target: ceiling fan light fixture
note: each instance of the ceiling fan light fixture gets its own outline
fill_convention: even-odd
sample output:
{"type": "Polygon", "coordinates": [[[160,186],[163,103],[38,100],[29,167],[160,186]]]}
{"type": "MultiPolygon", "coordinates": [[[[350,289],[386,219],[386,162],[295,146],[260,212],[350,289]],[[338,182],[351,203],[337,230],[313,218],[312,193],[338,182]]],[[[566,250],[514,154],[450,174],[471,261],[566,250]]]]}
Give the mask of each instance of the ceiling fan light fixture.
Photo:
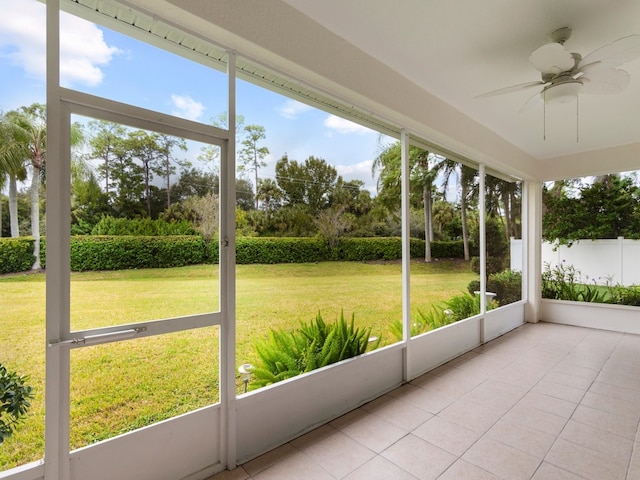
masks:
{"type": "Polygon", "coordinates": [[[581,81],[575,80],[552,85],[544,89],[543,94],[544,100],[546,104],[562,104],[571,102],[577,99],[578,95],[582,89],[583,85],[581,81]]]}

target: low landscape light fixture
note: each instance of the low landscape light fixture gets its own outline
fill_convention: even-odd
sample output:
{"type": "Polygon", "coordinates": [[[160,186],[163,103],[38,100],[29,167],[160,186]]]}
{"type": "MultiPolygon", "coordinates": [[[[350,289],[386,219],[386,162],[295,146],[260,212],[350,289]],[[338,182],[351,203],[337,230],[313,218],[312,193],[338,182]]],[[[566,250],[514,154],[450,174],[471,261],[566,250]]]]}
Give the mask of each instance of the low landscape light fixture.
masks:
{"type": "Polygon", "coordinates": [[[250,381],[251,373],[253,372],[254,368],[255,367],[251,364],[247,363],[241,365],[238,369],[239,372],[244,385],[244,393],[247,393],[248,383],[250,381]]]}

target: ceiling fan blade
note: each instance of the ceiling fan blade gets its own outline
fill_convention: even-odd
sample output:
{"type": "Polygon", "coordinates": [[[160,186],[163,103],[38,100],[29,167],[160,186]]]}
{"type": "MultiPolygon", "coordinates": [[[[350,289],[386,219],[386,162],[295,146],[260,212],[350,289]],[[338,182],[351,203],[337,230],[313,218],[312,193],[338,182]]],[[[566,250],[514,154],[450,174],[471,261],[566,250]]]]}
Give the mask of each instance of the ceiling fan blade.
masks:
{"type": "Polygon", "coordinates": [[[542,86],[546,83],[542,81],[535,81],[533,82],[528,82],[520,84],[513,85],[508,87],[505,87],[492,91],[477,96],[474,98],[483,98],[495,96],[515,92],[525,90],[534,87],[542,86]]]}
{"type": "Polygon", "coordinates": [[[584,84],[581,93],[598,94],[616,94],[622,92],[627,86],[630,80],[630,75],[625,71],[620,69],[604,68],[600,68],[591,70],[580,77],[580,81],[584,84]]]}
{"type": "Polygon", "coordinates": [[[636,59],[640,56],[640,35],[634,34],[617,40],[594,51],[583,58],[579,65],[579,69],[585,72],[594,68],[613,68],[636,59]]]}
{"type": "Polygon", "coordinates": [[[525,113],[531,110],[543,100],[542,92],[538,92],[527,100],[522,106],[519,111],[519,113],[525,113]]]}
{"type": "Polygon", "coordinates": [[[559,43],[548,43],[535,50],[530,54],[529,61],[534,67],[542,73],[558,74],[573,69],[575,61],[572,55],[564,46],[559,43]]]}

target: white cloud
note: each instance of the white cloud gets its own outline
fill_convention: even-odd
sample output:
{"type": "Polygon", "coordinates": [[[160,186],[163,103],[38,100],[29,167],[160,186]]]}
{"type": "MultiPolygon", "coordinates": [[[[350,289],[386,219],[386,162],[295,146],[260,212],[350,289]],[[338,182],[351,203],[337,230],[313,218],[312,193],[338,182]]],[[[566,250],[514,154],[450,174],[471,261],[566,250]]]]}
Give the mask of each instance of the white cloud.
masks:
{"type": "Polygon", "coordinates": [[[373,160],[367,160],[351,165],[336,165],[336,169],[338,172],[338,174],[344,177],[355,177],[359,178],[365,175],[372,177],[372,170],[373,160]]]}
{"type": "Polygon", "coordinates": [[[296,118],[300,114],[312,110],[313,107],[294,100],[289,99],[282,105],[278,108],[278,112],[284,117],[288,119],[296,118]]]}
{"type": "Polygon", "coordinates": [[[355,180],[359,180],[363,181],[365,190],[369,190],[372,195],[376,195],[377,179],[372,174],[372,170],[373,160],[365,160],[355,164],[349,165],[335,165],[338,175],[342,176],[346,181],[355,180]]]}
{"type": "Polygon", "coordinates": [[[195,100],[190,97],[173,94],[171,100],[174,107],[172,114],[184,118],[191,120],[199,120],[201,117],[205,107],[201,102],[195,100]]]}
{"type": "MultiPolygon", "coordinates": [[[[3,0],[0,4],[0,55],[8,59],[14,64],[24,69],[27,74],[41,79],[45,78],[46,70],[45,5],[35,1],[23,1],[17,2],[3,0]]],[[[60,17],[61,31],[61,62],[60,69],[61,83],[65,85],[82,84],[89,86],[95,86],[101,83],[104,76],[102,68],[110,62],[114,55],[121,53],[117,48],[106,44],[101,30],[94,24],[63,12],[60,17]]]]}
{"type": "Polygon", "coordinates": [[[349,134],[353,133],[360,134],[367,134],[372,133],[372,130],[340,117],[333,115],[329,115],[324,122],[325,127],[338,132],[342,134],[349,134]]]}

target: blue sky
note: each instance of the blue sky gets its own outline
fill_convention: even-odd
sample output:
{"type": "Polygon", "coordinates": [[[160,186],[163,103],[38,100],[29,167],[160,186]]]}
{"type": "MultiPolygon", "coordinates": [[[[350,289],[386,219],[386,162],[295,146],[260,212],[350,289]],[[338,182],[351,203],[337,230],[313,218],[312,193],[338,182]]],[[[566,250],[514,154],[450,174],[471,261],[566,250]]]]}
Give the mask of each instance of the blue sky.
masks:
{"type": "MultiPolygon", "coordinates": [[[[64,13],[61,17],[61,83],[65,86],[96,95],[206,123],[226,110],[227,96],[226,75],[64,13]]],[[[391,140],[363,127],[239,80],[237,87],[237,113],[244,116],[246,124],[262,125],[267,130],[264,145],[269,148],[268,166],[259,172],[261,177],[273,176],[274,163],[286,153],[290,159],[303,161],[310,155],[322,158],[335,167],[345,180],[361,179],[374,194],[376,185],[371,173],[371,163],[380,150],[380,142],[387,143],[391,140]]],[[[45,6],[36,0],[0,0],[0,110],[5,111],[45,100],[45,6]]]]}

